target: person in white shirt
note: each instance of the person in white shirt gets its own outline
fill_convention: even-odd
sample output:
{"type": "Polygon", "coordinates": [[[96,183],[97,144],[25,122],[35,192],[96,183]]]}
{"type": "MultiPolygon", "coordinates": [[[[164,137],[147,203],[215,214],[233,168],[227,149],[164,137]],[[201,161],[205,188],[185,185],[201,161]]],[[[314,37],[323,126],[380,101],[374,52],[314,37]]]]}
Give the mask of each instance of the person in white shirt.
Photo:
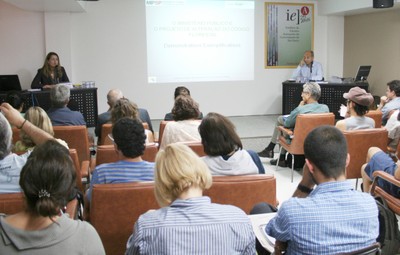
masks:
{"type": "Polygon", "coordinates": [[[323,80],[323,71],[321,63],[314,61],[314,52],[310,50],[306,51],[305,52],[303,58],[300,62],[298,66],[293,73],[292,76],[293,79],[299,80],[299,82],[306,82],[311,80],[315,81],[319,81],[323,80]]]}

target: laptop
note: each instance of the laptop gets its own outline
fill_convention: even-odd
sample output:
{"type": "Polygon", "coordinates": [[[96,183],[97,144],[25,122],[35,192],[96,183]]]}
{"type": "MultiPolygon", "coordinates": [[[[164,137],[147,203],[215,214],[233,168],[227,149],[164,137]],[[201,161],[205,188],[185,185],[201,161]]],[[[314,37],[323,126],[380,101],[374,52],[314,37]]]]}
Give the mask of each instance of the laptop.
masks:
{"type": "Polygon", "coordinates": [[[14,74],[16,75],[0,75],[0,91],[21,91],[21,87],[18,75],[14,74]]]}
{"type": "Polygon", "coordinates": [[[366,81],[369,75],[371,68],[370,64],[369,66],[359,66],[355,79],[355,82],[360,81],[366,81]]]}

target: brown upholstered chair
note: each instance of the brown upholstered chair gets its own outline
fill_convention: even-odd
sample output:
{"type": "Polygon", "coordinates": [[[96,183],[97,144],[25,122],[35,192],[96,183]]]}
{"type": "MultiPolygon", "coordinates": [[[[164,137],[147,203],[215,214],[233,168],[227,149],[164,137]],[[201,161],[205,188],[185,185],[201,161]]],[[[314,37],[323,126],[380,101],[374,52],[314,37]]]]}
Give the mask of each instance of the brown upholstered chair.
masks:
{"type": "MultiPolygon", "coordinates": [[[[92,191],[92,199],[90,205],[90,221],[100,235],[107,254],[124,254],[126,247],[126,242],[133,231],[133,227],[140,215],[146,212],[150,209],[157,209],[159,207],[154,196],[154,182],[138,182],[136,183],[110,184],[95,184],[92,191]]],[[[246,176],[213,176],[213,186],[203,194],[210,197],[212,202],[224,204],[231,204],[239,207],[247,213],[251,210],[254,205],[260,202],[266,202],[277,206],[276,193],[276,181],[275,177],[267,175],[250,175],[246,176]]]]}
{"type": "MultiPolygon", "coordinates": [[[[3,213],[9,215],[17,213],[22,211],[25,210],[26,206],[23,193],[19,191],[19,193],[0,194],[0,213],[3,213]]],[[[78,207],[78,203],[77,199],[72,199],[67,205],[66,213],[68,213],[70,218],[75,219],[78,207]]]]}
{"type": "Polygon", "coordinates": [[[346,170],[346,178],[349,179],[357,178],[356,187],[357,189],[358,178],[361,178],[361,169],[362,165],[366,163],[367,154],[370,147],[377,147],[386,152],[387,146],[387,141],[388,133],[385,128],[373,128],[375,129],[354,130],[346,131],[342,131],[346,138],[348,148],[348,152],[350,155],[350,162],[346,170]]]}
{"type": "Polygon", "coordinates": [[[400,216],[400,198],[397,198],[388,193],[384,190],[381,187],[377,186],[377,180],[380,178],[385,180],[399,187],[400,187],[400,181],[395,179],[394,176],[391,175],[383,171],[375,171],[373,175],[374,177],[373,183],[370,191],[371,195],[375,196],[379,196],[385,199],[387,203],[389,208],[395,213],[400,216]]]}
{"type": "Polygon", "coordinates": [[[206,153],[204,152],[204,148],[202,143],[200,142],[194,141],[190,141],[192,142],[183,142],[183,144],[184,144],[191,148],[199,157],[206,156],[206,153]]]}
{"type": "Polygon", "coordinates": [[[133,231],[133,227],[140,215],[151,209],[157,209],[159,208],[154,195],[154,182],[138,182],[136,183],[110,184],[97,184],[93,186],[92,195],[92,199],[90,205],[90,221],[97,231],[101,239],[107,254],[124,254],[126,247],[126,242],[133,231]]]}
{"type": "Polygon", "coordinates": [[[89,181],[90,162],[86,160],[81,162],[79,161],[78,156],[76,149],[69,149],[70,156],[73,162],[76,172],[76,177],[77,187],[84,195],[85,190],[84,183],[88,183],[89,181]],[[87,176],[84,178],[87,180],[82,180],[83,176],[87,176]]]}
{"type": "MultiPolygon", "coordinates": [[[[296,125],[294,131],[283,127],[284,126],[279,126],[280,131],[285,135],[280,136],[279,141],[280,146],[280,150],[279,155],[283,147],[288,153],[294,155],[304,155],[304,151],[303,147],[304,141],[310,131],[319,126],[326,125],[334,125],[335,119],[335,115],[332,113],[319,113],[313,114],[299,114],[296,119],[296,125]],[[286,142],[286,136],[291,136],[291,143],[286,142]]],[[[292,157],[292,164],[291,181],[293,182],[294,161],[294,157],[292,157]]],[[[278,159],[276,167],[278,167],[279,160],[278,159]]]]}
{"type": "Polygon", "coordinates": [[[277,207],[278,202],[276,196],[276,178],[271,175],[259,174],[257,175],[224,176],[213,176],[213,183],[210,189],[204,191],[204,195],[210,197],[212,202],[216,203],[233,205],[239,207],[248,214],[255,204],[262,202],[266,202],[277,207]]]}
{"type": "Polygon", "coordinates": [[[365,116],[369,117],[373,119],[374,119],[375,123],[375,128],[379,128],[382,127],[382,112],[379,110],[370,110],[365,116]]]}
{"type": "MultiPolygon", "coordinates": [[[[54,133],[54,137],[61,139],[67,142],[69,148],[77,149],[78,157],[80,162],[85,161],[90,161],[90,148],[87,129],[86,126],[53,126],[54,133]]],[[[87,176],[82,176],[85,177],[87,176]]]]}
{"type": "MultiPolygon", "coordinates": [[[[114,145],[102,145],[97,147],[96,160],[96,166],[101,164],[114,162],[118,161],[118,156],[114,148],[114,145]]],[[[158,151],[158,148],[156,144],[152,143],[153,144],[147,144],[144,153],[142,157],[142,159],[150,162],[154,162],[155,160],[156,155],[158,151]]]]}
{"type": "Polygon", "coordinates": [[[160,123],[159,129],[159,133],[157,142],[160,146],[161,144],[161,143],[165,127],[169,122],[170,122],[172,121],[168,121],[162,120],[160,123]]]}

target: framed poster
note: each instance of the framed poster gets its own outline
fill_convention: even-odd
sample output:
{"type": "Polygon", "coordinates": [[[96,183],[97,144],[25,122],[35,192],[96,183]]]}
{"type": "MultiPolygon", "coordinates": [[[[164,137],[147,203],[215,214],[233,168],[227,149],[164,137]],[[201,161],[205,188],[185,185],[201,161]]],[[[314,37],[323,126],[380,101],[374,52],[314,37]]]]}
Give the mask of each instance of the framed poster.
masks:
{"type": "Polygon", "coordinates": [[[314,26],[314,4],[292,3],[266,2],[264,10],[265,14],[265,68],[289,68],[296,67],[302,58],[305,51],[308,50],[313,50],[314,26]]]}

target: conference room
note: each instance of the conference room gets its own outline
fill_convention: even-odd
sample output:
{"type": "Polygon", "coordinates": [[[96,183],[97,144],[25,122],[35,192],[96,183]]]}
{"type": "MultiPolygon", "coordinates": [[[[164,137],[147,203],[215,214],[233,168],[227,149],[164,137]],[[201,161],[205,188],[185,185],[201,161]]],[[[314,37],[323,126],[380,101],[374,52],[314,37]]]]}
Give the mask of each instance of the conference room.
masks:
{"type": "MultiPolygon", "coordinates": [[[[56,52],[72,86],[81,87],[84,82],[93,81],[96,86],[75,92],[71,89],[71,96],[79,106],[74,110],[80,110],[86,119],[88,132],[93,135],[98,115],[108,110],[107,93],[112,89],[120,89],[126,98],[148,111],[155,133],[159,133],[160,125],[166,113],[170,112],[174,104],[173,94],[176,87],[184,86],[190,89],[190,93],[204,116],[211,112],[219,113],[232,121],[245,149],[261,152],[270,142],[278,116],[290,113],[301,101],[302,84],[295,87],[297,95],[290,97],[284,90],[284,83],[290,87],[297,86],[296,82],[289,81],[305,50],[313,50],[316,62],[321,63],[325,79],[321,84],[322,101],[329,95],[335,103],[333,108],[329,108],[336,121],[341,118],[338,114],[339,106],[347,103],[343,96],[351,87],[360,86],[377,98],[385,95],[388,81],[400,79],[398,69],[399,59],[396,53],[399,49],[398,19],[400,7],[396,0],[392,8],[373,8],[373,1],[355,0],[342,0],[238,1],[237,6],[209,1],[188,1],[193,4],[186,9],[180,1],[150,1],[110,0],[86,1],[63,0],[0,0],[0,42],[0,75],[17,74],[23,91],[29,89],[48,52],[56,52]],[[288,48],[281,50],[297,56],[294,63],[273,65],[268,62],[269,53],[268,42],[272,37],[268,33],[269,16],[267,7],[280,3],[284,17],[290,16],[286,10],[298,6],[310,6],[313,22],[309,36],[311,47],[292,53],[288,48]],[[367,81],[357,84],[350,78],[355,78],[360,66],[371,66],[367,81]],[[83,96],[92,100],[82,99],[81,91],[90,91],[83,96]],[[324,86],[329,86],[329,90],[324,91],[324,86]],[[350,84],[340,83],[350,80],[350,84]]],[[[269,163],[269,159],[261,158],[268,179],[263,181],[268,183],[270,196],[265,201],[279,206],[293,195],[303,177],[302,169],[292,170],[288,167],[277,167],[269,163]]],[[[360,192],[361,174],[356,183],[356,178],[351,178],[352,185],[360,192]]],[[[132,217],[127,228],[131,235],[136,220],[132,217]]],[[[152,196],[152,188],[140,187],[147,190],[146,197],[152,196]]],[[[224,203],[217,195],[210,197],[218,203],[224,203]]],[[[87,178],[83,182],[90,182],[90,173],[86,172],[87,178]]],[[[247,204],[244,210],[248,215],[251,209],[247,204]]],[[[276,158],[280,149],[277,145],[274,150],[276,158]]],[[[113,213],[103,209],[104,217],[113,213]]],[[[125,233],[125,240],[119,241],[125,245],[128,240],[125,233]]],[[[222,183],[226,180],[215,180],[216,185],[222,183]]],[[[30,93],[46,93],[42,91],[26,91],[30,93]]],[[[107,250],[112,248],[102,240],[107,250]]],[[[159,208],[154,199],[152,206],[159,208]]],[[[37,96],[37,101],[47,101],[37,96]]],[[[234,185],[241,185],[240,180],[234,185]]]]}

